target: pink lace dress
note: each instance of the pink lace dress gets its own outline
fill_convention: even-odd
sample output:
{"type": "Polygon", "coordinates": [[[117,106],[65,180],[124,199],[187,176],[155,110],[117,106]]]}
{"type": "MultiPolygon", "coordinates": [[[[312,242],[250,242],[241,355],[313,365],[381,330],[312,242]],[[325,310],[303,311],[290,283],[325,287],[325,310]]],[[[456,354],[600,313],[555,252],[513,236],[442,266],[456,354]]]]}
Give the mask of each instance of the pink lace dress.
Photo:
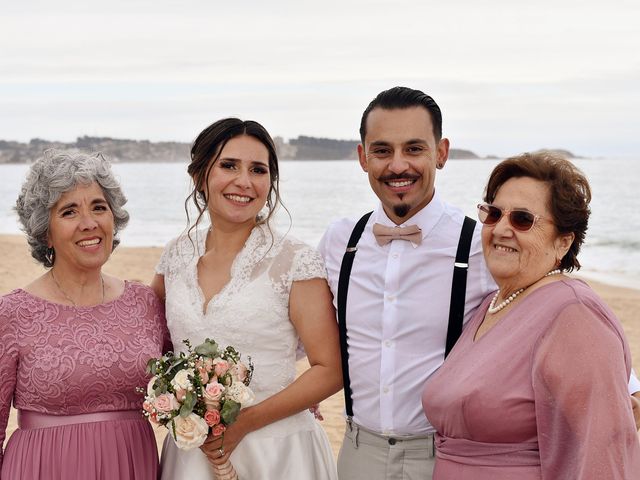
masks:
{"type": "Polygon", "coordinates": [[[491,296],[483,302],[442,367],[427,381],[423,395],[423,405],[428,419],[437,430],[437,456],[433,479],[440,480],[629,480],[640,478],[640,451],[627,387],[631,365],[630,351],[620,323],[613,313],[584,282],[573,279],[563,279],[540,288],[518,302],[483,336],[474,341],[474,336],[486,312],[491,296]]]}
{"type": "Polygon", "coordinates": [[[158,472],[158,460],[155,439],[151,426],[140,413],[142,396],[135,391],[136,386],[145,386],[148,380],[144,370],[149,357],[160,355],[168,340],[163,307],[151,289],[140,284],[126,282],[123,294],[115,300],[93,307],[74,307],[52,303],[18,289],[0,298],[0,446],[4,441],[11,401],[18,410],[19,427],[10,438],[3,455],[0,450],[1,480],[98,480],[156,480],[158,472]]]}

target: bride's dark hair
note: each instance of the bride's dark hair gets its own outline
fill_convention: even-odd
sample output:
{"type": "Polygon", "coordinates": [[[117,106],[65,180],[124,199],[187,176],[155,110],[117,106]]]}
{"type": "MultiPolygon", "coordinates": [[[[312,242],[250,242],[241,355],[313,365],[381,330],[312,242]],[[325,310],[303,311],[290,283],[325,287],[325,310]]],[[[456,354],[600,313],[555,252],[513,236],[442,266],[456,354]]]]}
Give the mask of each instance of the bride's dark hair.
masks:
{"type": "Polygon", "coordinates": [[[279,171],[277,155],[275,145],[267,130],[259,123],[251,120],[244,121],[237,118],[225,118],[215,122],[203,130],[194,141],[191,150],[191,161],[187,170],[194,183],[194,188],[185,201],[185,210],[187,214],[187,221],[190,225],[188,205],[191,200],[199,213],[195,223],[187,230],[190,232],[197,227],[207,209],[207,203],[205,187],[208,183],[210,172],[228,141],[236,137],[243,135],[251,136],[265,146],[269,155],[270,188],[267,197],[266,203],[268,210],[266,217],[257,219],[259,223],[268,223],[278,206],[282,204],[279,192],[279,171]]]}

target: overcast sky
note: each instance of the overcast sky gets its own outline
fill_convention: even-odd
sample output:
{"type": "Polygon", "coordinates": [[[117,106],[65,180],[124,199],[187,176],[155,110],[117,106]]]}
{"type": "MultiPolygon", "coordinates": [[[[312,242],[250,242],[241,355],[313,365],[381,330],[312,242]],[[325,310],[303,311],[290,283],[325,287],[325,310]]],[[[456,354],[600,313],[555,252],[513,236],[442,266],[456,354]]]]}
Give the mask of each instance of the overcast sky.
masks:
{"type": "Polygon", "coordinates": [[[20,1],[3,0],[0,21],[0,139],[26,141],[35,137],[68,142],[82,135],[191,142],[200,130],[221,117],[233,115],[262,122],[272,134],[289,138],[304,135],[357,139],[360,115],[370,100],[381,90],[397,85],[412,86],[432,95],[444,111],[444,132],[454,147],[469,148],[480,154],[508,155],[543,147],[565,147],[579,154],[597,156],[634,156],[640,149],[640,2],[635,0],[537,0],[533,3],[514,0],[456,1],[402,0],[240,1],[198,0],[20,1]]]}

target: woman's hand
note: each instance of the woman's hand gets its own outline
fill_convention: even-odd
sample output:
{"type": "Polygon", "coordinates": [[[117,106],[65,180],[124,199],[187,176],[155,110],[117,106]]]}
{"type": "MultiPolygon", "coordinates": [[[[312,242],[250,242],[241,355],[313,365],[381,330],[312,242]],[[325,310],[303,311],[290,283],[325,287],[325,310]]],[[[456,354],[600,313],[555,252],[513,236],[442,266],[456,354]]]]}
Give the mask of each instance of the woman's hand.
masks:
{"type": "Polygon", "coordinates": [[[222,465],[229,459],[230,453],[223,448],[223,435],[218,436],[214,436],[210,433],[206,440],[200,447],[201,451],[205,454],[209,462],[214,465],[222,465]]]}
{"type": "Polygon", "coordinates": [[[222,435],[214,436],[210,433],[204,443],[200,448],[205,454],[211,463],[218,465],[223,464],[229,457],[246,434],[252,430],[248,427],[247,414],[251,407],[248,407],[240,412],[235,422],[230,425],[222,435]]]}

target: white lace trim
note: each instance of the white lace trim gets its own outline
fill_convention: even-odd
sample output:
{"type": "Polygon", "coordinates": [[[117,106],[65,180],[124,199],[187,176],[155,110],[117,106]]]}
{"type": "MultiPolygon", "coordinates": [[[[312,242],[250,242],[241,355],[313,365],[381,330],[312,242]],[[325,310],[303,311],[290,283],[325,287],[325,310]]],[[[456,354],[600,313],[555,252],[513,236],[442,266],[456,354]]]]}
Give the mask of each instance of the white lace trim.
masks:
{"type": "Polygon", "coordinates": [[[327,278],[324,263],[318,252],[294,238],[280,236],[263,225],[254,228],[243,248],[232,264],[230,281],[212,298],[203,314],[204,298],[197,279],[197,262],[205,249],[206,229],[192,233],[193,242],[184,234],[168,244],[157,267],[158,273],[164,274],[166,296],[166,309],[167,321],[176,350],[183,350],[182,339],[189,338],[194,345],[212,337],[223,346],[233,345],[245,356],[251,356],[255,366],[253,388],[259,401],[283,389],[294,380],[296,349],[299,338],[289,319],[289,298],[292,282],[317,278],[327,278]]]}

